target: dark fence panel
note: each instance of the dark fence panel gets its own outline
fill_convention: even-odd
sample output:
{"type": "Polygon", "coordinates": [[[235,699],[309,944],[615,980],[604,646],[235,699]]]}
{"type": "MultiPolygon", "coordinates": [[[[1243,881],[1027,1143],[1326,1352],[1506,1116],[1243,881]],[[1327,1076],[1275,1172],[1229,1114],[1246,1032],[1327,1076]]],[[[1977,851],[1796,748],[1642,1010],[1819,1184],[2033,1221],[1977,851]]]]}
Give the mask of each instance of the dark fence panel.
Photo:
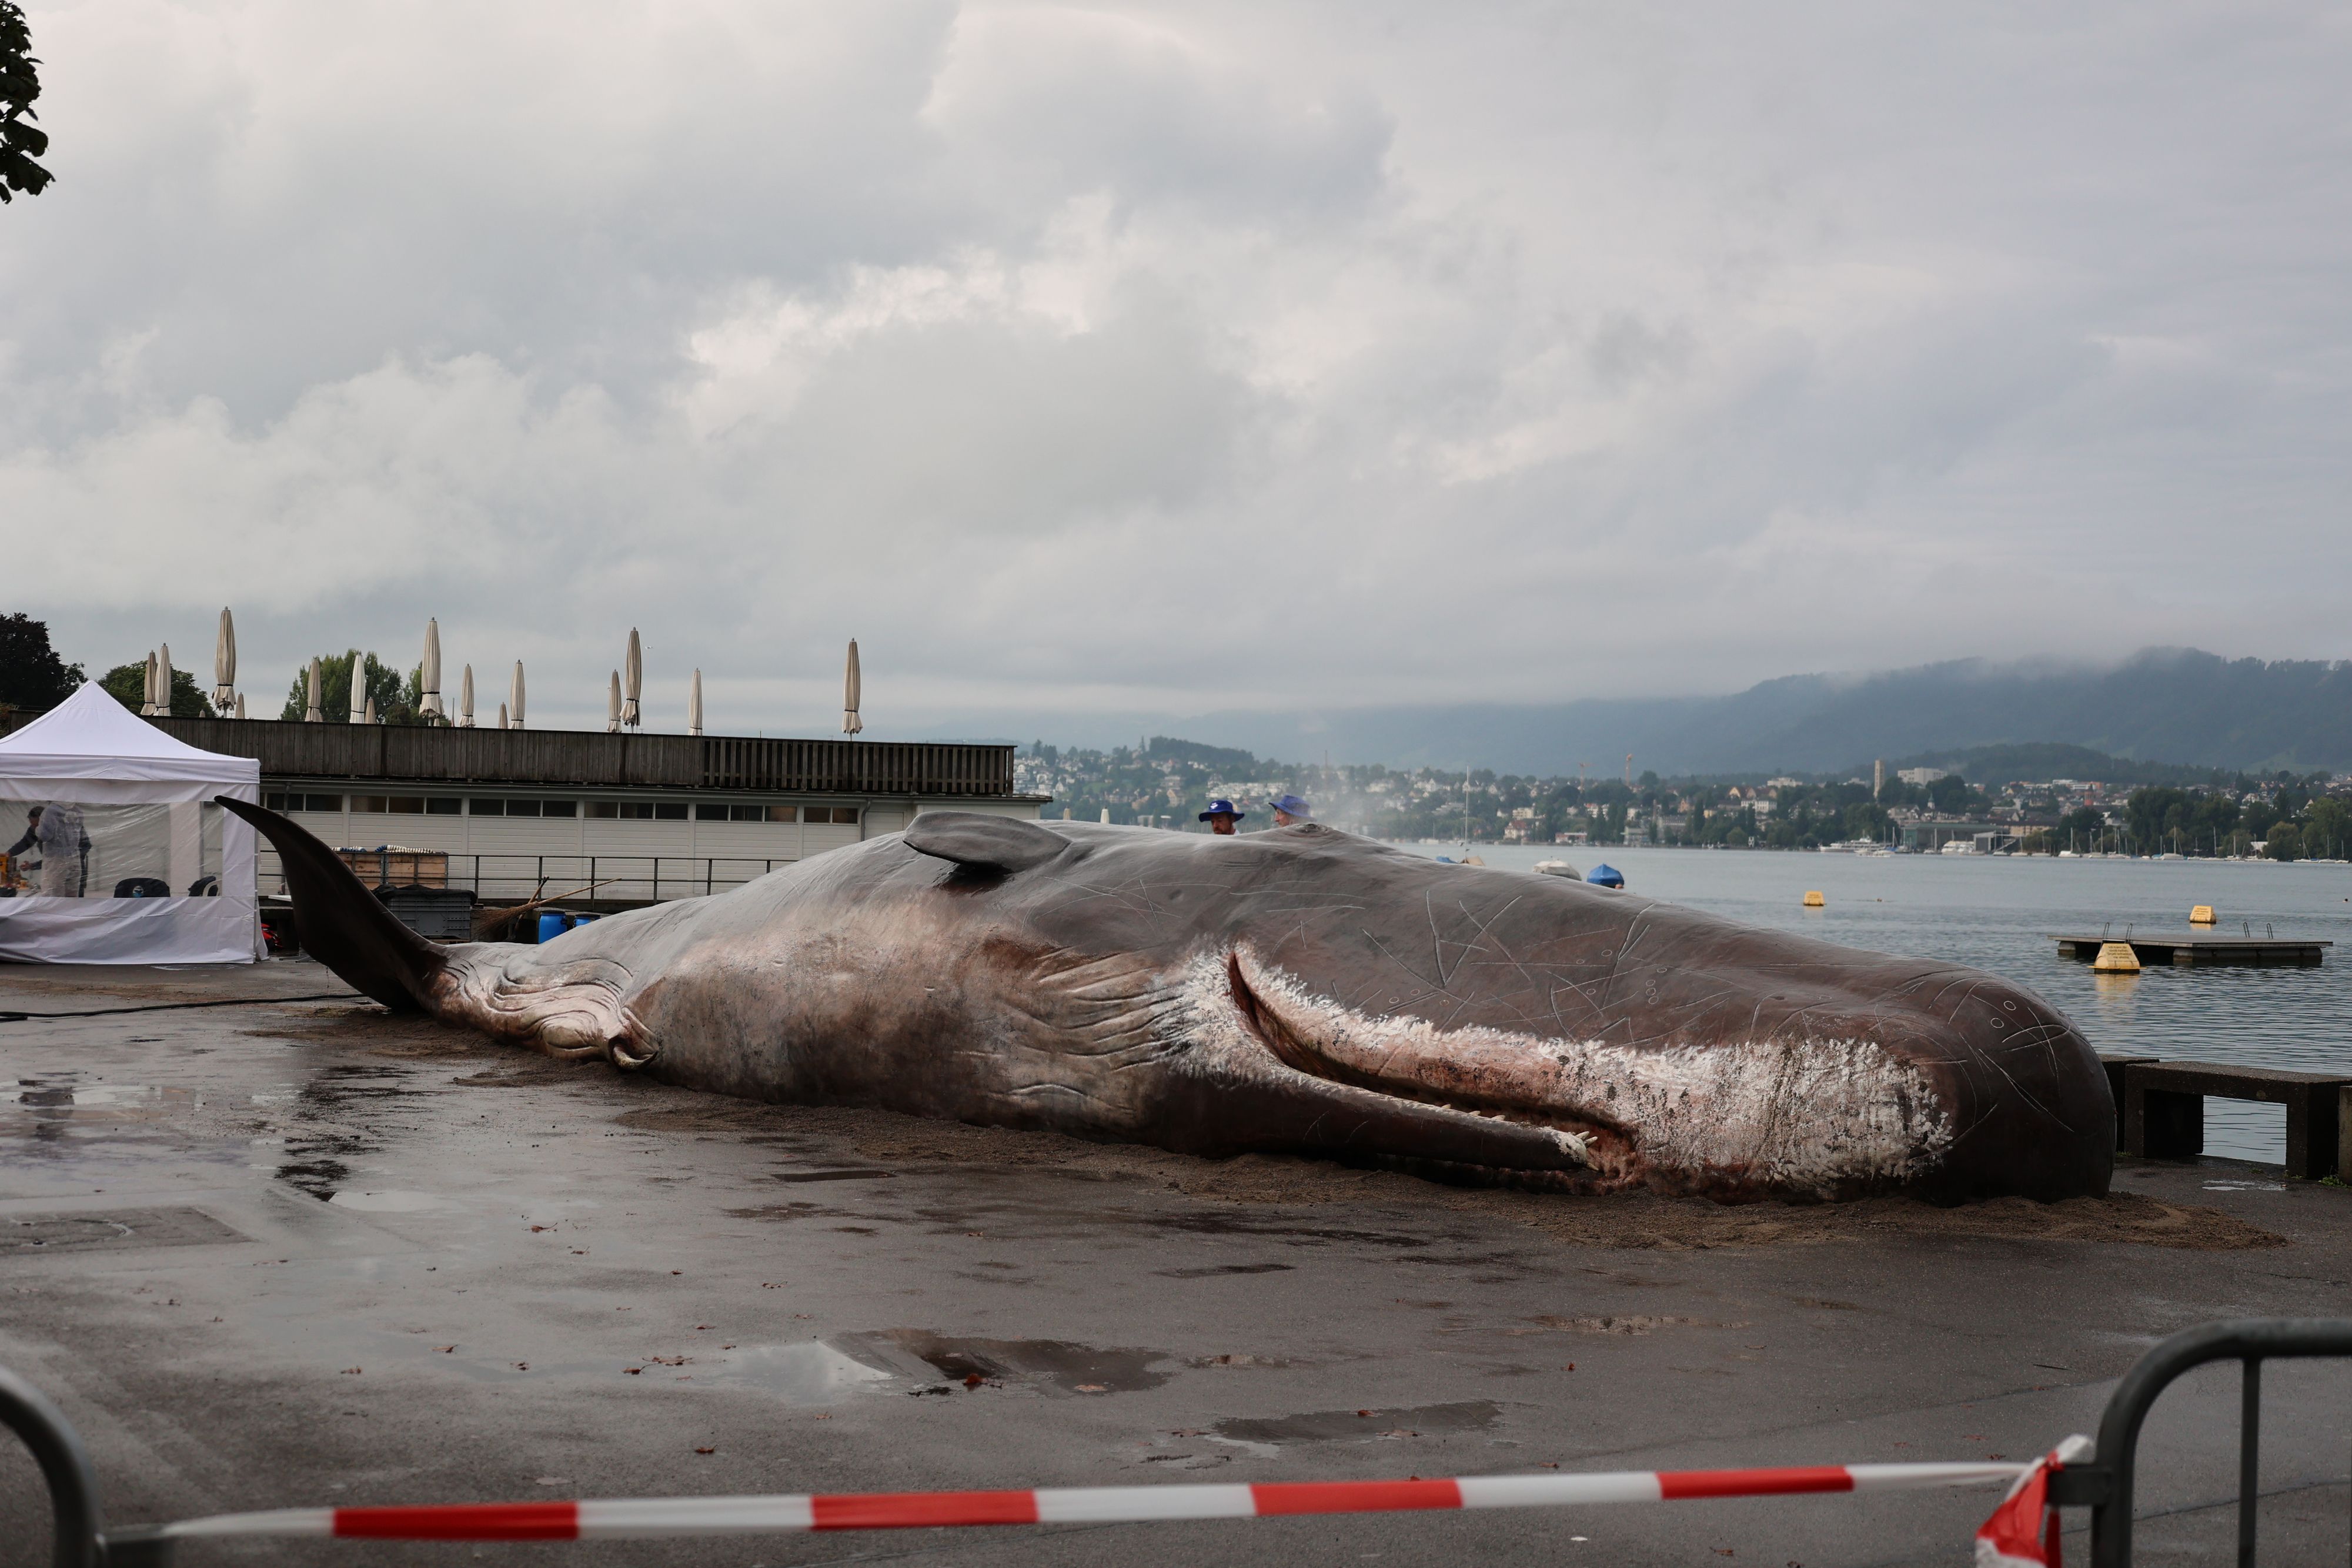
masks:
{"type": "Polygon", "coordinates": [[[193,747],[259,760],[265,774],[285,778],[366,779],[715,789],[814,793],[1001,796],[1013,793],[1013,747],[1003,746],[510,730],[171,718],[148,721],[193,747]]]}

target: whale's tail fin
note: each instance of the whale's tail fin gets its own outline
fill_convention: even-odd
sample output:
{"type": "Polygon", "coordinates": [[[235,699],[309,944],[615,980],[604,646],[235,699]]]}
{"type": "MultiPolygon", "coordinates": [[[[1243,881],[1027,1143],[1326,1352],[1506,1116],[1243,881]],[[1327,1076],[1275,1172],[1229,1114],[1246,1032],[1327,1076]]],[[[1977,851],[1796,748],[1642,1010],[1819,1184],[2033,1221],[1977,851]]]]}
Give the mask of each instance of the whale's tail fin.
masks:
{"type": "Polygon", "coordinates": [[[215,801],[255,827],[278,853],[296,913],[303,948],[359,990],[394,1010],[431,1010],[435,982],[449,964],[447,954],[399,922],[331,850],[284,815],[222,795],[215,801]]]}

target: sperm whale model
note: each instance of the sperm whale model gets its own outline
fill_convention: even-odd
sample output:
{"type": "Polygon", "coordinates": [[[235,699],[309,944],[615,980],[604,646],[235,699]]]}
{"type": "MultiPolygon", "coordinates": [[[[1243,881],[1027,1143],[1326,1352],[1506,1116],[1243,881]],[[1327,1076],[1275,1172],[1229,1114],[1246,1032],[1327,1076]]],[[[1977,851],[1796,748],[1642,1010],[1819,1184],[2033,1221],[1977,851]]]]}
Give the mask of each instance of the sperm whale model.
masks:
{"type": "Polygon", "coordinates": [[[1959,966],[1867,954],[1557,878],[1440,863],[1314,824],[1230,838],[932,811],[904,831],[807,859],[730,892],[618,914],[539,946],[429,943],[400,925],[320,841],[278,813],[223,798],[278,850],[307,949],[367,996],[562,1057],[593,1058],[695,1088],[772,1102],[869,1105],[939,1118],[1138,1142],[1193,1154],[1310,1153],[1538,1186],[1815,1199],[1904,1190],[1944,1202],[2009,1194],[2050,1200],[2106,1189],[2116,1113],[2103,1068],[2081,1034],[2029,990],[1959,966]]]}

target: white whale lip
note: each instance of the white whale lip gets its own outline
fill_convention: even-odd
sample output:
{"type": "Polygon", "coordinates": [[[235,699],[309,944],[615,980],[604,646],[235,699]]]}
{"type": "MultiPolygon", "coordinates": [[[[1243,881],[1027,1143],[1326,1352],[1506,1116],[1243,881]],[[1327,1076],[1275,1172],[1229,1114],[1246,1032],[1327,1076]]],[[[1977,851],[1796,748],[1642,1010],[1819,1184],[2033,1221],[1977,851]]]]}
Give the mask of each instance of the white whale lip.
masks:
{"type": "Polygon", "coordinates": [[[1628,1046],[1480,1027],[1445,1028],[1412,1014],[1369,1016],[1317,995],[1296,977],[1239,945],[1195,962],[1190,988],[1261,1049],[1295,1071],[1466,1115],[1522,1122],[1580,1139],[1592,1168],[1613,1181],[1724,1196],[1830,1196],[1900,1186],[1936,1169],[1953,1143],[1951,1118],[1920,1068],[1869,1040],[1788,1032],[1696,1045],[1628,1046]]]}
{"type": "Polygon", "coordinates": [[[1353,1068],[1333,1059],[1301,1024],[1286,1015],[1281,1006],[1253,985],[1239,948],[1226,954],[1223,967],[1226,989],[1234,1009],[1250,1034],[1286,1067],[1328,1082],[1341,1083],[1465,1116],[1538,1129],[1551,1134],[1560,1148],[1591,1166],[1605,1155],[1600,1145],[1623,1142],[1604,1120],[1570,1113],[1558,1113],[1498,1098],[1432,1092],[1418,1085],[1353,1068]]]}

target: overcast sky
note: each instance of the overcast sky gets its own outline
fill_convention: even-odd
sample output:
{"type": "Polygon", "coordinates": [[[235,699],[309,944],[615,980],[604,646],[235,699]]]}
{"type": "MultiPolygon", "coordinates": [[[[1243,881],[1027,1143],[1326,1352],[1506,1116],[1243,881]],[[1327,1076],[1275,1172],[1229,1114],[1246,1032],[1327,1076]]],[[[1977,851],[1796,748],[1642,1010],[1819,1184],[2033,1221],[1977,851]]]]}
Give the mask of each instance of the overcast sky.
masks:
{"type": "Polygon", "coordinates": [[[534,722],[595,722],[630,624],[644,631],[651,721],[682,727],[687,671],[704,669],[712,728],[824,733],[837,726],[842,643],[861,640],[870,731],[1063,734],[1214,709],[1724,691],[1771,675],[1977,655],[2110,658],[2155,643],[2281,658],[2347,654],[2352,317],[2352,11],[2325,5],[1234,5],[1062,8],[977,5],[35,2],[55,187],[0,211],[0,599],[50,621],[66,656],[102,669],[163,641],[206,682],[218,607],[237,612],[243,686],[269,711],[307,654],[357,644],[413,664],[428,613],[493,702],[513,659],[528,661],[534,722]]]}

